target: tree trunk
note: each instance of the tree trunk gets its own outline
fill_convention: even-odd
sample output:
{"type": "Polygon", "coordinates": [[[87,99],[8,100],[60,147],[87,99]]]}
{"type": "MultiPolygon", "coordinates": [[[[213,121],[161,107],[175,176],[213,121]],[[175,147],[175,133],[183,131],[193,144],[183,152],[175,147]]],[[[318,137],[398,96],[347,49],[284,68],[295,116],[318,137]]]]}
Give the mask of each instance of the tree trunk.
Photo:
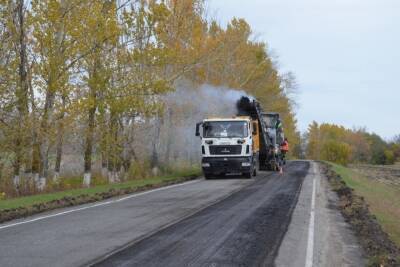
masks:
{"type": "Polygon", "coordinates": [[[137,161],[138,160],[133,143],[134,143],[135,137],[135,133],[134,129],[135,125],[135,117],[134,115],[131,119],[131,123],[127,122],[126,136],[123,147],[124,151],[123,160],[123,166],[126,173],[130,170],[132,160],[137,161]]]}
{"type": "Polygon", "coordinates": [[[61,162],[62,158],[63,140],[63,126],[61,125],[59,125],[57,135],[56,157],[56,160],[55,164],[53,181],[55,182],[59,182],[60,172],[61,162]]]}
{"type": "Polygon", "coordinates": [[[123,145],[121,159],[122,157],[122,164],[124,171],[124,179],[129,178],[129,172],[131,164],[132,157],[136,157],[135,152],[131,147],[130,144],[130,136],[131,128],[128,124],[128,129],[126,129],[125,137],[124,140],[123,145]]]}
{"type": "MultiPolygon", "coordinates": [[[[39,173],[40,177],[39,180],[38,189],[42,190],[46,184],[46,180],[48,176],[49,162],[48,156],[50,148],[50,123],[52,115],[54,100],[55,96],[51,89],[51,85],[48,85],[48,90],[46,94],[44,110],[43,117],[41,122],[40,133],[40,169],[39,173]]],[[[49,80],[49,83],[53,82],[49,80]]]]}
{"type": "Polygon", "coordinates": [[[90,186],[91,182],[92,160],[93,140],[94,136],[95,120],[95,114],[97,106],[96,101],[96,92],[95,88],[90,88],[90,99],[93,100],[90,104],[91,105],[89,109],[88,120],[88,126],[86,136],[86,138],[84,156],[84,174],[83,185],[86,186],[90,186]]]}
{"type": "Polygon", "coordinates": [[[105,129],[109,128],[107,126],[107,121],[105,113],[105,111],[101,112],[100,113],[101,119],[100,117],[101,125],[104,129],[101,133],[100,149],[101,151],[101,174],[103,178],[107,178],[108,176],[108,155],[109,151],[108,144],[108,131],[105,129]]]}
{"type": "Polygon", "coordinates": [[[20,61],[18,66],[19,70],[19,84],[17,88],[16,92],[18,115],[18,122],[16,131],[16,135],[14,143],[15,147],[15,159],[13,165],[13,169],[14,177],[13,181],[15,186],[18,187],[20,182],[20,174],[21,164],[23,156],[24,140],[24,129],[26,121],[28,110],[28,98],[27,67],[27,61],[26,42],[24,25],[25,21],[24,10],[24,0],[19,0],[17,3],[17,8],[16,8],[18,24],[19,35],[18,42],[19,40],[18,46],[19,50],[18,52],[20,61]]]}
{"type": "Polygon", "coordinates": [[[32,178],[35,185],[39,184],[39,178],[40,160],[40,146],[37,140],[37,136],[35,132],[34,137],[32,152],[32,178]]]}
{"type": "Polygon", "coordinates": [[[108,177],[108,166],[107,155],[104,153],[102,153],[102,161],[101,166],[102,164],[101,169],[102,167],[101,172],[102,177],[104,177],[104,178],[108,177]]]}
{"type": "Polygon", "coordinates": [[[167,111],[167,116],[168,116],[166,121],[170,122],[166,129],[167,133],[166,144],[165,159],[165,163],[168,167],[170,164],[171,151],[172,143],[172,126],[173,128],[172,122],[172,118],[173,112],[171,108],[168,108],[167,111]]]}
{"type": "MultiPolygon", "coordinates": [[[[59,117],[57,131],[56,159],[54,173],[53,181],[59,182],[61,164],[63,149],[64,124],[63,120],[65,115],[66,102],[67,96],[65,90],[62,93],[62,108],[61,113],[59,117]]],[[[57,51],[58,57],[63,57],[62,46],[63,39],[65,32],[65,25],[63,21],[59,24],[59,28],[56,34],[57,51]]],[[[66,7],[66,0],[61,0],[60,5],[60,11],[64,14],[66,7]]]]}
{"type": "Polygon", "coordinates": [[[110,183],[118,182],[119,180],[119,172],[121,168],[121,158],[119,145],[118,130],[118,120],[117,116],[115,112],[111,111],[110,118],[110,127],[109,125],[110,130],[109,134],[112,141],[109,145],[110,145],[109,150],[108,148],[109,153],[108,164],[108,179],[110,183]]]}
{"type": "MultiPolygon", "coordinates": [[[[2,184],[3,174],[4,164],[2,160],[2,158],[0,158],[0,184],[2,184]]],[[[0,198],[1,200],[1,195],[0,198]]]]}
{"type": "Polygon", "coordinates": [[[155,129],[155,134],[153,142],[151,158],[151,167],[153,175],[158,175],[159,173],[159,162],[158,145],[159,141],[162,122],[162,119],[159,117],[156,118],[155,129]]]}
{"type": "Polygon", "coordinates": [[[64,94],[62,97],[62,108],[58,123],[57,136],[56,154],[56,158],[53,181],[58,182],[59,182],[61,163],[62,159],[63,147],[64,127],[64,122],[63,122],[65,115],[66,97],[64,94]]]}

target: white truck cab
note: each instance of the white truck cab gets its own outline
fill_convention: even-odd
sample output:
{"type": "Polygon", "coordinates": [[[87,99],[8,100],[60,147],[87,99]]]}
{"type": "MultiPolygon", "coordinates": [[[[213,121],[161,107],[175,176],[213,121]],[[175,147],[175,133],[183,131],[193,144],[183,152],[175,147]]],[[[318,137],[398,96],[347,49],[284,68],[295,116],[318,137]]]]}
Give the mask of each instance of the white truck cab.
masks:
{"type": "Polygon", "coordinates": [[[257,123],[252,121],[251,117],[245,116],[240,116],[231,118],[209,118],[204,120],[196,125],[196,136],[200,136],[201,140],[202,164],[203,173],[206,179],[230,173],[238,173],[242,174],[247,178],[251,178],[251,176],[256,174],[257,157],[259,142],[257,132],[257,123]]]}

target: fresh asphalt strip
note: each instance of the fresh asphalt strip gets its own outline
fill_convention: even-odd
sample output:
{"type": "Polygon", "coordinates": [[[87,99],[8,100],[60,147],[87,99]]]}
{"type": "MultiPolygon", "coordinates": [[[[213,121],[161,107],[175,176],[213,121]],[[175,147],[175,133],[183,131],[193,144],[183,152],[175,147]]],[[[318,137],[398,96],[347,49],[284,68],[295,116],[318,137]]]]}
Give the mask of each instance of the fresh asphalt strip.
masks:
{"type": "Polygon", "coordinates": [[[271,174],[261,173],[255,182],[221,201],[179,222],[148,237],[93,264],[95,266],[231,266],[269,266],[273,265],[282,240],[286,232],[291,219],[291,215],[296,204],[303,181],[308,172],[310,164],[306,162],[291,162],[283,175],[276,173],[271,174]]]}

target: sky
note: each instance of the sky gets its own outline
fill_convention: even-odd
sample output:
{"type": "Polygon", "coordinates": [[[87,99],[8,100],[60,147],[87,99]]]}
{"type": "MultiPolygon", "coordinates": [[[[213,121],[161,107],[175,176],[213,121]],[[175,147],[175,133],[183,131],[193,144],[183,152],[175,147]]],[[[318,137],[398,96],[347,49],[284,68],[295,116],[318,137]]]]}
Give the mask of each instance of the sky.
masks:
{"type": "Polygon", "coordinates": [[[298,94],[294,97],[298,104],[296,111],[299,129],[304,132],[312,121],[334,123],[350,128],[359,127],[366,127],[368,131],[377,133],[387,140],[400,133],[400,0],[332,0],[328,1],[314,0],[208,0],[207,12],[210,17],[215,17],[223,26],[233,17],[244,18],[251,26],[255,40],[267,42],[269,52],[277,58],[280,73],[290,71],[295,74],[298,85],[298,94]]]}

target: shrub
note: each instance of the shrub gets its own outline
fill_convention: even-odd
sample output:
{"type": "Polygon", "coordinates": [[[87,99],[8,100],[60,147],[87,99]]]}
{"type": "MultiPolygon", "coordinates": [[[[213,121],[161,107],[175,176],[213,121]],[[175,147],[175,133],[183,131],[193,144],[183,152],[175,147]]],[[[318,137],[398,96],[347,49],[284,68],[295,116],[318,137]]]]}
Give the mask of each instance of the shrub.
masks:
{"type": "Polygon", "coordinates": [[[389,150],[385,150],[384,152],[385,160],[385,164],[390,164],[390,165],[395,163],[395,155],[393,151],[389,150]]]}
{"type": "Polygon", "coordinates": [[[145,178],[149,176],[150,166],[150,162],[147,160],[143,162],[137,161],[133,161],[128,171],[128,178],[131,179],[138,179],[145,178]]]}
{"type": "Polygon", "coordinates": [[[325,143],[322,148],[322,159],[344,165],[348,165],[351,155],[351,147],[347,144],[342,142],[338,142],[333,140],[330,140],[325,143]]]}

